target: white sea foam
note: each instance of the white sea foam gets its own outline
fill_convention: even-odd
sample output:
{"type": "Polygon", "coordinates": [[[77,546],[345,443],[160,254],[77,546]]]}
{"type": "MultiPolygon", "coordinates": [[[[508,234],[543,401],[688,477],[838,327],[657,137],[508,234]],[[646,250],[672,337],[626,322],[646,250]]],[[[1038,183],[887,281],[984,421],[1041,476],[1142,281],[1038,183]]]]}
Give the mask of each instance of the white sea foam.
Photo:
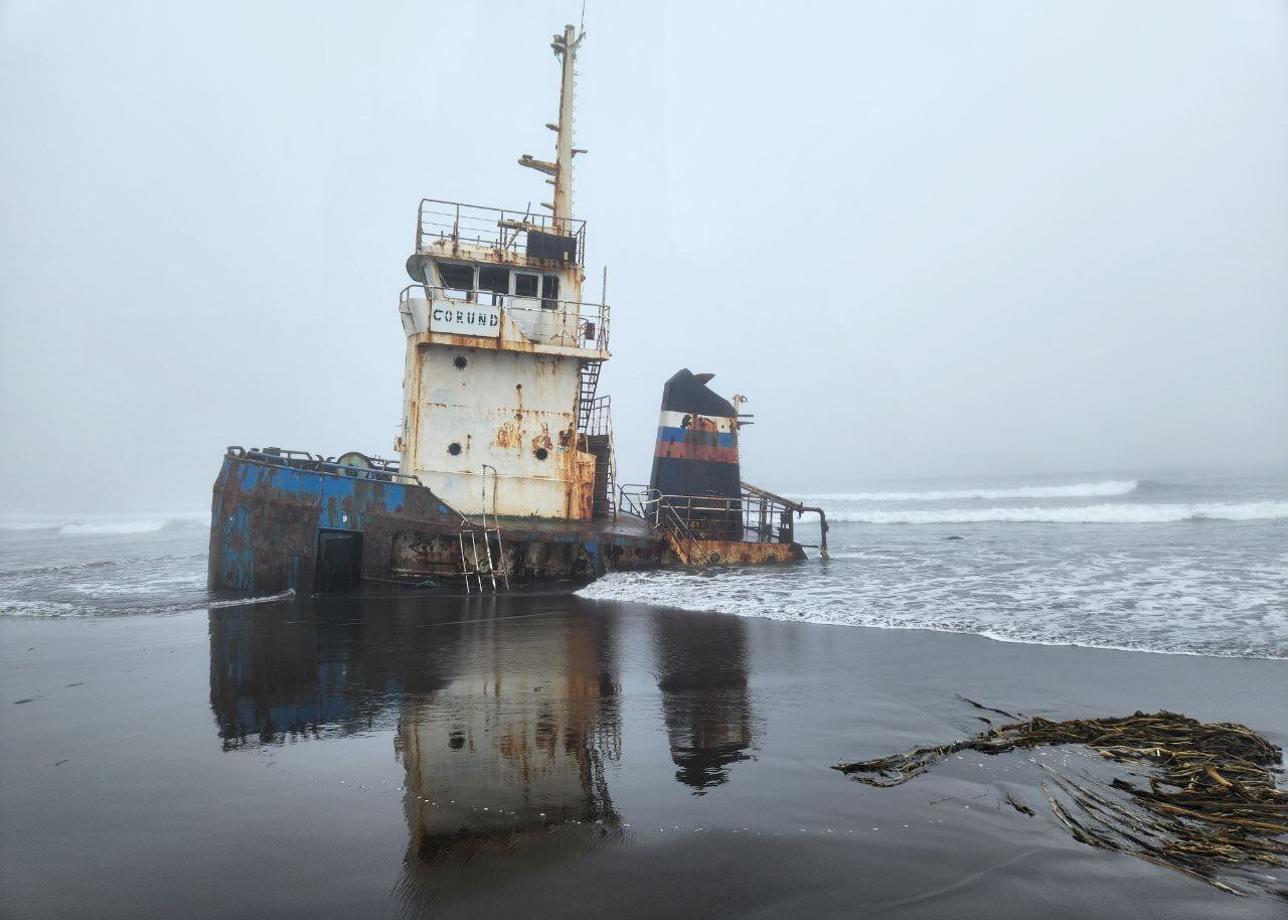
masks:
{"type": "Polygon", "coordinates": [[[280,593],[244,598],[233,598],[206,602],[190,609],[217,609],[267,603],[288,599],[296,595],[294,589],[288,589],[280,593]]]}
{"type": "Polygon", "coordinates": [[[1245,545],[1213,546],[1205,539],[1193,551],[1163,554],[1098,549],[1098,540],[1071,551],[1060,541],[1007,545],[993,540],[927,545],[923,539],[909,538],[892,549],[839,553],[829,563],[769,568],[613,573],[577,592],[584,597],[815,624],[970,633],[1001,641],[1170,653],[1288,659],[1288,570],[1284,554],[1259,558],[1249,566],[1245,545]]]}
{"type": "Polygon", "coordinates": [[[64,602],[44,600],[13,599],[0,597],[0,616],[33,617],[59,617],[76,615],[80,610],[76,605],[64,602]]]}
{"type": "Polygon", "coordinates": [[[943,490],[838,493],[807,495],[799,499],[808,503],[822,503],[842,501],[887,502],[930,502],[934,501],[1112,497],[1131,494],[1139,488],[1139,480],[1108,480],[1104,481],[1060,485],[1024,486],[943,490]]]}
{"type": "Polygon", "coordinates": [[[153,533],[175,526],[208,525],[209,511],[193,511],[163,514],[145,517],[133,517],[102,515],[68,516],[61,517],[5,518],[0,520],[0,531],[20,532],[55,531],[61,536],[123,536],[153,533]]]}
{"type": "Polygon", "coordinates": [[[90,523],[72,523],[61,526],[58,531],[61,536],[126,535],[152,533],[163,529],[168,522],[164,519],[90,523]]]}
{"type": "Polygon", "coordinates": [[[148,604],[139,602],[140,596],[147,592],[127,591],[101,591],[94,600],[77,603],[53,600],[0,597],[0,616],[35,618],[59,618],[148,614],[173,614],[254,605],[286,600],[294,596],[296,591],[289,589],[276,594],[248,597],[211,600],[195,598],[189,602],[177,603],[148,604]],[[125,606],[107,606],[102,602],[120,594],[132,594],[135,603],[125,606]]]}
{"type": "Polygon", "coordinates": [[[1288,501],[1261,501],[1237,503],[1188,503],[1160,504],[1131,503],[1044,507],[1039,506],[970,508],[865,510],[825,508],[829,521],[877,524],[963,524],[986,523],[1135,524],[1154,524],[1209,520],[1242,521],[1288,519],[1288,501]]]}

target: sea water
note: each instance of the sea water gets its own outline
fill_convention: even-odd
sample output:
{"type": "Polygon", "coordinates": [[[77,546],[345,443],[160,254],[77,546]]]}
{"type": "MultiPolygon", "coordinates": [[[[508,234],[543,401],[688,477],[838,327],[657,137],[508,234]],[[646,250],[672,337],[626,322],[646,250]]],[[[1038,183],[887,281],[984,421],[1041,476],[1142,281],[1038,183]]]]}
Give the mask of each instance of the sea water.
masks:
{"type": "MultiPolygon", "coordinates": [[[[829,524],[830,559],[766,569],[612,574],[579,592],[589,598],[634,600],[682,608],[830,624],[972,633],[1007,641],[1240,657],[1288,658],[1288,480],[1271,478],[1067,478],[1060,480],[912,486],[791,496],[824,508],[829,524]]],[[[807,519],[798,525],[799,542],[817,542],[818,527],[807,519]]]]}
{"type": "MultiPolygon", "coordinates": [[[[923,629],[980,634],[997,640],[1237,657],[1288,658],[1288,478],[1077,476],[1053,480],[915,484],[791,496],[824,507],[830,524],[828,560],[812,549],[806,563],[757,569],[720,569],[612,574],[579,591],[582,597],[636,601],[691,610],[839,625],[923,629]]],[[[93,616],[175,612],[245,602],[206,593],[207,515],[204,511],[150,515],[10,516],[0,518],[0,616],[93,616]]],[[[797,540],[817,543],[817,523],[807,518],[798,524],[797,540]]]]}

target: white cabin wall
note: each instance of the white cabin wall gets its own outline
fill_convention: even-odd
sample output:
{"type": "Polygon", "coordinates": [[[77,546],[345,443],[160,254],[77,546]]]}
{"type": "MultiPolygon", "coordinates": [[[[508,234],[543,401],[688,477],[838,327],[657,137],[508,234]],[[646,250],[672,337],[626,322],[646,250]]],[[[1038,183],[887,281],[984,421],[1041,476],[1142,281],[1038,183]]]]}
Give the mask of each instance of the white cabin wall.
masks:
{"type": "Polygon", "coordinates": [[[512,351],[412,344],[405,386],[416,388],[406,394],[403,470],[416,475],[441,498],[465,514],[478,514],[482,505],[482,465],[495,466],[498,476],[487,481],[488,513],[517,516],[568,517],[576,453],[576,403],[579,386],[579,361],[574,358],[512,351]],[[461,446],[454,456],[448,449],[453,442],[461,446]],[[456,367],[457,358],[464,358],[465,367],[456,367]],[[538,450],[546,451],[545,459],[538,458],[538,450]]]}

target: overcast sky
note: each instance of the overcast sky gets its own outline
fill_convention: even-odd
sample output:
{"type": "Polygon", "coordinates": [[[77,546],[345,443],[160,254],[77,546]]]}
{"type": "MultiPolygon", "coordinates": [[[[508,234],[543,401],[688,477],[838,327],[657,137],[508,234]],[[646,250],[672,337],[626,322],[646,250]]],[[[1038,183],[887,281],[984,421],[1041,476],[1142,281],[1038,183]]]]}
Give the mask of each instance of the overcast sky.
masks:
{"type": "MultiPolygon", "coordinates": [[[[588,221],[588,295],[597,300],[601,264],[608,263],[615,354],[600,384],[613,394],[620,468],[629,482],[647,477],[662,382],[681,366],[716,373],[715,389],[746,394],[758,423],[743,436],[744,474],[768,487],[837,489],[895,477],[984,477],[1288,464],[1288,5],[1282,2],[981,2],[622,4],[590,0],[580,65],[576,212],[588,221]]],[[[518,208],[546,197],[540,175],[514,165],[519,153],[551,154],[559,68],[548,38],[580,13],[580,2],[152,3],[0,0],[0,287],[5,509],[12,511],[170,510],[203,507],[227,443],[389,454],[400,419],[404,339],[396,307],[422,195],[518,208]]]]}

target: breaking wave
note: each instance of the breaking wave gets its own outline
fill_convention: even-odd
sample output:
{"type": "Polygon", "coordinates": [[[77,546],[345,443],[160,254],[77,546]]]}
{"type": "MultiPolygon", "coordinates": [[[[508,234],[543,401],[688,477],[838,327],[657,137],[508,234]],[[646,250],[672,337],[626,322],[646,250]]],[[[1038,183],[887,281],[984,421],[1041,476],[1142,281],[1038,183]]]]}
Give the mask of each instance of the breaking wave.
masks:
{"type": "Polygon", "coordinates": [[[165,519],[95,523],[76,523],[66,524],[58,528],[58,533],[63,536],[126,535],[153,533],[164,529],[169,522],[165,519]]]}
{"type": "Polygon", "coordinates": [[[174,514],[147,518],[99,518],[91,517],[77,518],[18,520],[10,519],[0,520],[0,531],[19,532],[36,532],[47,531],[62,536],[128,536],[154,533],[174,527],[208,526],[209,513],[204,511],[174,514]]]}
{"type": "Polygon", "coordinates": [[[50,565],[22,566],[0,570],[0,578],[30,578],[44,576],[75,576],[86,571],[101,569],[107,569],[153,563],[158,564],[170,562],[189,563],[195,560],[204,561],[207,557],[206,552],[185,554],[170,554],[141,558],[93,559],[82,561],[50,565]]]}
{"type": "Polygon", "coordinates": [[[1140,481],[1134,480],[1115,480],[1059,485],[959,489],[951,490],[871,492],[805,495],[802,500],[809,502],[849,501],[896,502],[930,502],[935,501],[1112,497],[1132,494],[1140,488],[1140,481]]]}
{"type": "Polygon", "coordinates": [[[1240,503],[1147,504],[1133,503],[1048,507],[993,507],[960,509],[828,510],[828,521],[876,524],[962,524],[985,523],[1140,524],[1152,524],[1210,520],[1243,521],[1288,519],[1288,501],[1261,501],[1240,503]]]}
{"type": "Polygon", "coordinates": [[[1131,549],[1096,536],[1037,535],[943,543],[939,537],[905,529],[876,542],[842,544],[829,561],[765,568],[611,573],[577,592],[583,598],[832,626],[923,630],[977,635],[999,641],[1164,653],[1288,660],[1288,555],[1256,533],[1227,541],[1196,533],[1161,552],[1151,542],[1131,549]]]}

